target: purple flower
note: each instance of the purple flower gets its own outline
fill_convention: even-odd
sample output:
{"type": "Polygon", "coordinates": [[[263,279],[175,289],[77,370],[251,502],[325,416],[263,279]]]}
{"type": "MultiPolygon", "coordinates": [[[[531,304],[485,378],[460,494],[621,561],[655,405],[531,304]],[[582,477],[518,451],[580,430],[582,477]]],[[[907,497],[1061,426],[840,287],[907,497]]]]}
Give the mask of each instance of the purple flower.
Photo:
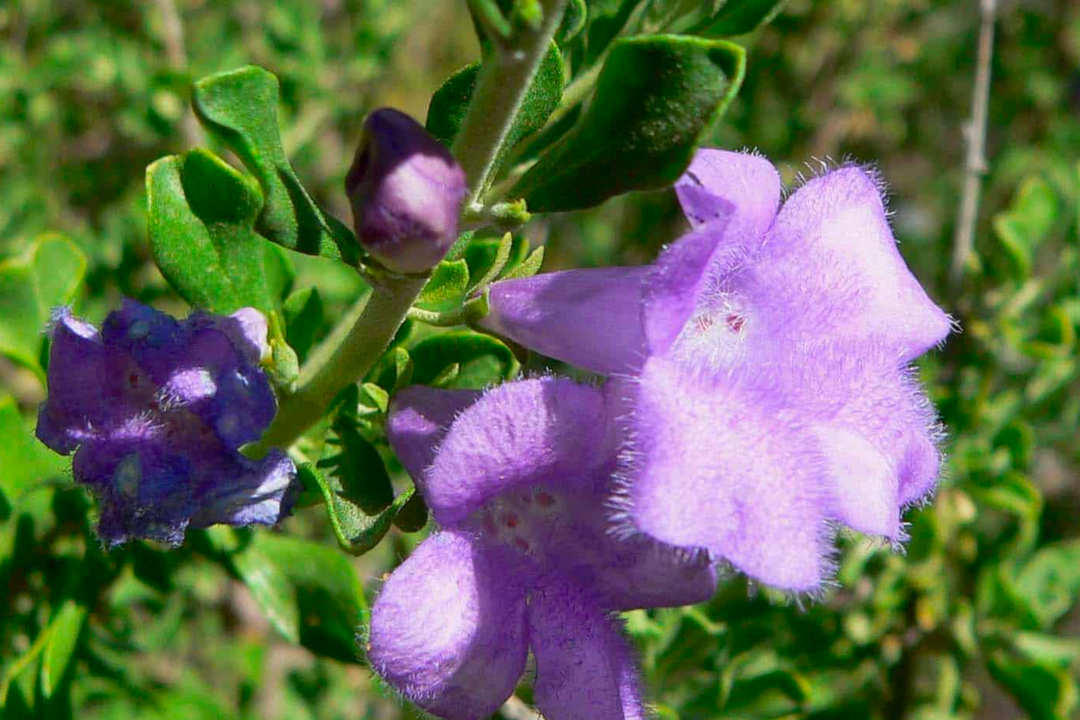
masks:
{"type": "Polygon", "coordinates": [[[147,538],[174,545],[182,542],[187,526],[273,524],[283,515],[283,499],[296,473],[292,460],[276,449],[257,462],[244,457],[236,449],[259,438],[276,413],[275,395],[258,363],[268,354],[266,319],[257,311],[247,307],[225,318],[196,312],[183,322],[127,298],[121,309],[108,315],[100,331],[60,307],[55,314],[48,372],[49,396],[38,416],[37,437],[54,451],[65,455],[75,451],[73,473],[76,480],[87,485],[100,501],[99,537],[111,547],[133,538],[147,538]]]}
{"type": "Polygon", "coordinates": [[[554,378],[510,382],[477,398],[479,393],[412,388],[396,395],[386,431],[392,446],[415,480],[442,529],[428,539],[390,576],[372,610],[369,657],[378,673],[414,703],[448,720],[476,720],[492,714],[512,692],[524,670],[530,648],[536,659],[535,701],[548,720],[630,720],[644,717],[633,654],[611,614],[620,610],[688,604],[709,598],[717,577],[707,558],[679,552],[641,535],[623,541],[611,536],[604,504],[610,495],[617,460],[613,400],[598,389],[554,378]]]}
{"type": "Polygon", "coordinates": [[[407,115],[388,107],[371,112],[364,124],[364,134],[346,178],[345,185],[352,204],[355,231],[360,241],[370,254],[392,271],[404,273],[423,273],[439,263],[457,238],[458,218],[467,191],[465,174],[452,155],[417,122],[407,115]]]}
{"type": "Polygon", "coordinates": [[[630,526],[668,544],[705,549],[762,582],[796,590],[816,590],[831,569],[832,529],[836,523],[896,541],[904,539],[900,510],[926,497],[935,484],[940,463],[936,417],[907,366],[910,361],[945,339],[951,321],[927,296],[898,253],[875,177],[855,166],[843,166],[807,182],[779,208],[781,189],[778,173],[764,157],[702,149],[675,188],[692,230],[647,267],[571,271],[497,283],[491,288],[491,314],[483,321],[489,328],[551,356],[606,374],[625,404],[622,499],[630,526]]]}

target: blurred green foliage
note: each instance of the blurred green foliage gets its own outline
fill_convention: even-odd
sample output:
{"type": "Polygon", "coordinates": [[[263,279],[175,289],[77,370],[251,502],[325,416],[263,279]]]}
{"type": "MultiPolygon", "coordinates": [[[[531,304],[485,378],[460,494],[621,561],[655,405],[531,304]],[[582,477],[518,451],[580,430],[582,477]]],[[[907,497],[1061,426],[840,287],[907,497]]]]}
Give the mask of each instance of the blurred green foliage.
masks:
{"type": "MultiPolygon", "coordinates": [[[[968,117],[979,4],[918,0],[791,0],[772,22],[738,41],[746,47],[745,81],[708,144],[757,148],[778,162],[791,181],[811,157],[873,161],[890,184],[894,226],[908,264],[964,329],[920,366],[950,433],[948,476],[932,505],[908,513],[910,541],[903,556],[855,536],[844,538],[837,589],[819,601],[794,601],[729,578],[711,602],[694,608],[630,613],[629,630],[641,651],[649,691],[661,718],[910,718],[919,720],[1077,717],[1080,657],[1080,384],[1075,337],[1080,326],[1080,7],[1064,0],[1000,4],[985,176],[973,269],[959,286],[946,283],[963,167],[962,126],[968,117]]],[[[480,54],[464,4],[447,0],[208,1],[18,0],[0,7],[0,315],[42,322],[53,303],[75,301],[92,320],[100,320],[122,294],[181,308],[151,258],[144,171],[157,158],[205,145],[227,157],[228,147],[202,132],[188,105],[193,79],[251,64],[265,67],[279,78],[283,151],[319,206],[340,219],[349,217],[341,184],[365,111],[389,103],[423,118],[433,91],[480,54]],[[31,287],[38,302],[30,309],[8,307],[15,285],[31,287]],[[86,271],[85,292],[72,298],[69,280],[86,271]]],[[[301,509],[282,534],[223,531],[193,532],[183,549],[168,554],[141,542],[106,554],[91,533],[91,505],[61,460],[30,441],[34,407],[42,397],[39,336],[22,333],[0,368],[0,711],[3,718],[415,718],[369,676],[351,636],[380,579],[418,539],[392,529],[376,552],[354,559],[334,547],[350,540],[321,512],[301,509]]],[[[596,209],[557,216],[529,230],[535,243],[544,240],[548,268],[643,262],[683,229],[670,191],[620,197],[596,209]]],[[[400,347],[372,372],[358,402],[375,416],[388,391],[412,378],[469,388],[473,372],[513,374],[520,362],[512,353],[479,355],[473,338],[404,329],[400,347]],[[475,356],[501,365],[475,371],[475,356]]],[[[313,339],[295,337],[316,318],[336,318],[362,287],[344,266],[289,252],[296,277],[280,291],[283,330],[302,356],[313,339]]],[[[458,293],[495,261],[497,241],[474,246],[444,279],[448,293],[458,293]]],[[[588,2],[594,17],[576,41],[596,45],[618,29],[618,2],[588,2]]],[[[680,2],[656,2],[645,28],[658,30],[680,2]]],[[[514,263],[528,250],[515,241],[514,263]]],[[[394,480],[401,467],[384,458],[394,480]]]]}

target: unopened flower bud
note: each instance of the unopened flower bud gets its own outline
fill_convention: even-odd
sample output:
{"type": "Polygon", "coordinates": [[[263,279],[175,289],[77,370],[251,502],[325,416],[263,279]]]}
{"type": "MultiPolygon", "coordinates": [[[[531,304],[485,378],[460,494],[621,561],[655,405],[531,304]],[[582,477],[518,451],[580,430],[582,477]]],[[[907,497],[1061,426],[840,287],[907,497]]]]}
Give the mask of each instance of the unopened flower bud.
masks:
{"type": "Polygon", "coordinates": [[[444,256],[456,239],[461,206],[467,191],[465,174],[451,154],[411,117],[393,109],[383,108],[371,113],[365,121],[362,138],[345,181],[346,190],[351,202],[357,237],[370,254],[389,269],[400,273],[420,273],[434,267],[444,256]]]}

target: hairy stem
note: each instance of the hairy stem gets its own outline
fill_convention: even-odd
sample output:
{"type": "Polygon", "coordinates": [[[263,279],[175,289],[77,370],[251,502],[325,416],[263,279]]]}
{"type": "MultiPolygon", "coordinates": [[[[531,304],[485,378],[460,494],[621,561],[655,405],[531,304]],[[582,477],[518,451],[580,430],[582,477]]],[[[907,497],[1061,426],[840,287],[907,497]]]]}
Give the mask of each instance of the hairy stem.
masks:
{"type": "Polygon", "coordinates": [[[262,440],[262,446],[288,446],[308,428],[319,420],[336,394],[364,376],[383,353],[404,320],[407,312],[426,283],[426,278],[406,277],[388,277],[380,280],[371,293],[360,300],[308,359],[301,370],[295,391],[282,399],[276,418],[262,440]]]}
{"type": "Polygon", "coordinates": [[[973,250],[982,177],[987,171],[985,148],[989,93],[990,87],[994,29],[996,14],[996,0],[979,0],[981,18],[976,71],[972,102],[972,115],[964,130],[966,145],[965,172],[962,199],[958,213],[950,275],[951,282],[955,285],[962,279],[965,267],[973,250]]]}
{"type": "Polygon", "coordinates": [[[562,16],[567,0],[541,0],[544,18],[538,28],[519,27],[509,43],[502,45],[496,44],[489,57],[482,63],[470,104],[460,130],[452,146],[452,152],[466,173],[469,191],[466,209],[475,205],[480,195],[488,184],[500,149],[518,112],[562,16]]]}
{"type": "MultiPolygon", "coordinates": [[[[356,304],[307,360],[301,370],[295,390],[282,398],[276,418],[259,445],[263,449],[273,446],[287,447],[321,418],[337,393],[363,378],[383,353],[406,317],[426,282],[426,278],[381,275],[374,282],[372,292],[356,304]]],[[[491,57],[483,64],[471,103],[452,151],[465,171],[469,182],[469,200],[463,210],[466,214],[488,182],[495,160],[558,25],[567,0],[541,0],[543,19],[538,28],[520,27],[504,43],[496,44],[491,57]]]]}

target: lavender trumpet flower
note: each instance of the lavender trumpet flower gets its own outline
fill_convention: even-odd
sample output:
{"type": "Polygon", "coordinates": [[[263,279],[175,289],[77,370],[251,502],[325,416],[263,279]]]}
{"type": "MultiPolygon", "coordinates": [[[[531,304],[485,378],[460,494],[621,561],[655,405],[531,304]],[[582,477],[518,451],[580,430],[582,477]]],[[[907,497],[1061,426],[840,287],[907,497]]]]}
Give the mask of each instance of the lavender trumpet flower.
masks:
{"type": "Polygon", "coordinates": [[[459,214],[467,191],[465,173],[450,153],[417,122],[407,115],[388,107],[371,112],[364,124],[363,136],[345,181],[346,191],[352,203],[355,231],[360,242],[371,255],[390,270],[408,274],[425,272],[439,263],[456,240],[459,214]]]}
{"type": "Polygon", "coordinates": [[[570,271],[495,283],[485,326],[548,355],[612,376],[609,384],[627,406],[621,469],[624,528],[684,548],[702,548],[764,583],[799,591],[815,591],[831,571],[832,531],[837,523],[897,542],[904,539],[901,511],[931,493],[938,475],[940,430],[934,412],[907,365],[947,336],[952,322],[927,296],[895,248],[876,178],[857,166],[843,166],[805,183],[778,211],[781,189],[778,173],[764,157],[702,149],[675,188],[693,230],[664,251],[653,266],[570,271]]]}
{"type": "Polygon", "coordinates": [[[196,312],[183,322],[129,299],[107,317],[100,331],[62,307],[55,312],[48,375],[49,395],[38,416],[37,437],[60,455],[74,452],[73,471],[76,481],[89,487],[100,501],[99,537],[110,547],[138,537],[178,545],[188,528],[223,523],[234,525],[275,524],[287,508],[286,493],[297,472],[291,460],[277,449],[255,462],[238,453],[239,446],[257,440],[276,413],[276,399],[259,363],[268,353],[266,320],[258,311],[247,307],[225,318],[196,312]]]}
{"type": "Polygon", "coordinates": [[[553,377],[515,382],[495,388],[477,400],[478,393],[414,387],[396,395],[387,426],[390,443],[415,480],[442,529],[427,540],[390,576],[373,608],[368,654],[374,668],[394,687],[424,709],[449,720],[478,720],[492,714],[515,689],[531,648],[537,663],[535,702],[548,720],[633,720],[645,717],[631,651],[610,614],[621,610],[689,604],[709,598],[716,584],[716,572],[705,556],[689,557],[643,536],[622,540],[611,537],[603,504],[612,491],[611,477],[617,463],[613,399],[597,389],[553,377]]]}

